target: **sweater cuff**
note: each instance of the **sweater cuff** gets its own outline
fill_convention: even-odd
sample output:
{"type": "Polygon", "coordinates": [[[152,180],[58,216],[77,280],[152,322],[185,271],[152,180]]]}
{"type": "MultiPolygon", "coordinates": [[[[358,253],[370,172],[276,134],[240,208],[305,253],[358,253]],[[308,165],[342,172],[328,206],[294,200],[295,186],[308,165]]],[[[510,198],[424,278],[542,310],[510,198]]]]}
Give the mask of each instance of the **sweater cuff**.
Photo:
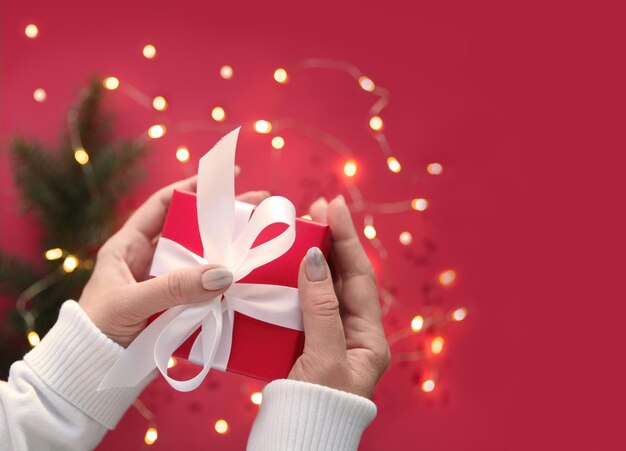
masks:
{"type": "Polygon", "coordinates": [[[55,324],[36,347],[24,356],[24,360],[45,383],[60,395],[97,422],[109,429],[113,429],[131,404],[145,387],[154,377],[153,372],[136,387],[105,390],[98,392],[97,388],[109,370],[123,352],[124,348],[111,340],[94,325],[77,302],[69,300],[62,305],[59,316],[55,324]]]}
{"type": "Polygon", "coordinates": [[[254,424],[248,442],[248,450],[301,450],[305,449],[326,450],[356,450],[363,432],[376,415],[376,406],[372,401],[360,396],[316,384],[285,379],[270,382],[264,389],[262,405],[254,424]]]}

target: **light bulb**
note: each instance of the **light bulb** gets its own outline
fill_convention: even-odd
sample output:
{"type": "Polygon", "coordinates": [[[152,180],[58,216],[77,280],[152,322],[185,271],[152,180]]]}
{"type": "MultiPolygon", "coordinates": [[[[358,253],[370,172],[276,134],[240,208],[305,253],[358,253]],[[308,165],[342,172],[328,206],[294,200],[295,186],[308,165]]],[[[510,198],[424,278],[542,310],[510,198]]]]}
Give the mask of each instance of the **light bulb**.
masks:
{"type": "Polygon", "coordinates": [[[466,318],[467,314],[467,309],[465,308],[458,308],[452,313],[452,317],[454,321],[462,321],[466,318]]]}
{"type": "Polygon", "coordinates": [[[79,262],[78,258],[73,255],[69,254],[65,259],[62,265],[63,269],[66,273],[70,273],[74,271],[78,266],[79,262]]]}
{"type": "Polygon", "coordinates": [[[417,211],[423,211],[427,209],[428,207],[428,202],[426,199],[422,198],[417,198],[412,200],[411,205],[412,209],[416,210],[417,211]]]}
{"type": "Polygon", "coordinates": [[[220,420],[217,420],[214,427],[217,433],[222,434],[223,434],[227,433],[229,426],[227,421],[223,419],[218,419],[220,420]]]}
{"type": "Polygon", "coordinates": [[[370,128],[375,131],[381,131],[383,127],[383,123],[382,119],[378,116],[372,116],[370,119],[369,124],[370,128]]]}
{"type": "Polygon", "coordinates": [[[288,75],[285,69],[283,68],[277,68],[274,73],[274,77],[275,81],[281,84],[284,84],[288,82],[288,75]]]}
{"type": "Polygon", "coordinates": [[[353,177],[356,173],[358,168],[357,167],[357,163],[353,160],[348,160],[344,165],[344,174],[348,177],[353,177]]]}
{"type": "Polygon", "coordinates": [[[262,402],[262,393],[260,392],[253,392],[251,396],[251,402],[256,405],[260,405],[262,402]]]}
{"type": "Polygon", "coordinates": [[[81,165],[86,165],[89,161],[89,156],[85,149],[82,147],[80,147],[75,150],[74,155],[75,160],[81,165]]]}
{"type": "Polygon", "coordinates": [[[364,234],[366,237],[367,238],[371,240],[375,238],[377,234],[376,230],[373,225],[366,225],[364,228],[364,234]]]}
{"type": "Polygon", "coordinates": [[[283,148],[285,145],[285,141],[281,136],[277,136],[273,138],[271,142],[273,148],[278,150],[283,148]]]}
{"type": "Polygon", "coordinates": [[[431,352],[436,355],[441,353],[443,349],[444,345],[444,341],[443,337],[439,336],[434,338],[431,342],[431,352]]]}
{"type": "Polygon", "coordinates": [[[233,72],[233,68],[229,65],[223,65],[220,69],[220,76],[224,79],[228,79],[232,78],[234,74],[233,72]]]}
{"type": "Polygon", "coordinates": [[[143,46],[143,50],[142,52],[144,57],[148,59],[153,59],[156,55],[156,49],[154,45],[150,44],[143,46]]]}
{"type": "Polygon", "coordinates": [[[411,233],[407,231],[403,231],[399,236],[399,240],[401,244],[405,245],[405,246],[410,244],[412,241],[412,235],[411,233]]]}
{"type": "Polygon", "coordinates": [[[455,281],[456,277],[456,273],[453,269],[450,269],[443,271],[439,274],[438,279],[438,280],[441,285],[448,286],[452,284],[455,281]]]}
{"type": "Polygon", "coordinates": [[[111,76],[106,78],[105,78],[103,82],[104,87],[109,90],[114,90],[118,88],[120,84],[120,82],[118,78],[111,76]]]}
{"type": "Polygon", "coordinates": [[[30,346],[34,348],[36,346],[40,343],[40,338],[37,332],[31,330],[31,331],[28,332],[27,337],[30,346]]]}
{"type": "Polygon", "coordinates": [[[152,427],[150,427],[146,432],[144,439],[144,440],[147,445],[151,445],[154,444],[158,437],[158,433],[156,428],[152,427]]]}
{"type": "Polygon", "coordinates": [[[175,365],[176,367],[177,362],[176,358],[170,356],[170,358],[168,360],[167,368],[169,369],[174,367],[175,365]]]}
{"type": "Polygon", "coordinates": [[[158,96],[153,99],[152,104],[154,109],[158,111],[164,111],[167,107],[167,103],[165,98],[161,96],[158,96]]]}
{"type": "Polygon", "coordinates": [[[423,381],[422,386],[421,384],[422,391],[427,392],[427,393],[432,392],[435,388],[435,381],[431,379],[426,379],[428,380],[423,381]]]}
{"type": "Polygon", "coordinates": [[[370,92],[374,91],[375,87],[374,83],[371,79],[366,76],[361,76],[358,80],[360,87],[364,90],[368,92],[370,92]]]}
{"type": "Polygon", "coordinates": [[[308,220],[312,220],[312,216],[308,214],[304,214],[306,215],[302,215],[301,218],[304,219],[308,220]]]}
{"type": "Polygon", "coordinates": [[[220,106],[217,106],[213,108],[211,112],[211,116],[215,121],[220,122],[224,121],[226,117],[226,114],[224,109],[220,106]]]}
{"type": "Polygon", "coordinates": [[[181,146],[177,148],[176,153],[176,157],[178,161],[183,162],[187,162],[190,158],[190,153],[187,147],[185,146],[181,146]]]}
{"type": "Polygon", "coordinates": [[[417,315],[412,319],[411,324],[411,328],[413,332],[419,332],[423,329],[424,323],[424,319],[421,315],[417,315]]]}
{"type": "Polygon", "coordinates": [[[427,172],[432,175],[437,175],[441,174],[443,170],[443,166],[439,163],[431,163],[427,165],[427,172]]]}
{"type": "Polygon", "coordinates": [[[163,137],[166,132],[166,128],[162,125],[158,124],[150,127],[148,131],[148,134],[150,138],[157,139],[163,137]]]}
{"type": "Polygon", "coordinates": [[[27,37],[31,39],[33,39],[37,37],[39,33],[39,31],[38,27],[34,24],[28,24],[25,28],[24,32],[27,37]]]}
{"type": "Polygon", "coordinates": [[[272,126],[270,122],[265,120],[259,120],[254,123],[254,128],[256,132],[263,134],[267,134],[271,132],[272,128],[272,126]]]}
{"type": "Polygon", "coordinates": [[[45,258],[48,260],[56,260],[62,257],[63,253],[62,249],[58,248],[54,248],[47,250],[45,253],[45,258]]]}
{"type": "Polygon", "coordinates": [[[38,88],[33,92],[33,96],[34,100],[40,103],[44,102],[46,99],[47,95],[46,91],[42,88],[38,88]]]}
{"type": "Polygon", "coordinates": [[[395,173],[399,173],[401,170],[401,166],[398,160],[394,157],[389,157],[387,160],[387,165],[388,163],[389,170],[395,173]]]}

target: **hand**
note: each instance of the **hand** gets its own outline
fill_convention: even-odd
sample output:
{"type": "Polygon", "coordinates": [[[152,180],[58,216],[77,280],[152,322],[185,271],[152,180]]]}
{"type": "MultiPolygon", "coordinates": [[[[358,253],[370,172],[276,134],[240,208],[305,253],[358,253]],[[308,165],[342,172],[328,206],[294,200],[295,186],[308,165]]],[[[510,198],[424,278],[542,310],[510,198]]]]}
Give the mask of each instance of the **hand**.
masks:
{"type": "Polygon", "coordinates": [[[311,248],[301,263],[298,284],[299,293],[303,314],[305,338],[304,351],[292,368],[288,378],[323,385],[370,398],[378,381],[389,365],[390,353],[382,325],[382,318],[373,270],[354,228],[349,210],[342,195],[328,203],[323,198],[311,205],[310,214],[315,221],[328,223],[333,234],[332,259],[336,271],[333,277],[321,251],[317,248],[311,248]]]}
{"type": "MultiPolygon", "coordinates": [[[[103,246],[98,253],[95,269],[82,294],[79,303],[95,325],[112,340],[125,347],[145,328],[148,318],[154,314],[177,305],[208,300],[225,292],[232,283],[233,277],[229,270],[215,264],[182,269],[141,282],[147,275],[159,234],[162,228],[169,203],[174,189],[196,191],[196,178],[194,177],[164,188],[153,194],[103,246]]],[[[256,205],[270,195],[266,190],[246,193],[236,199],[256,205]]]]}

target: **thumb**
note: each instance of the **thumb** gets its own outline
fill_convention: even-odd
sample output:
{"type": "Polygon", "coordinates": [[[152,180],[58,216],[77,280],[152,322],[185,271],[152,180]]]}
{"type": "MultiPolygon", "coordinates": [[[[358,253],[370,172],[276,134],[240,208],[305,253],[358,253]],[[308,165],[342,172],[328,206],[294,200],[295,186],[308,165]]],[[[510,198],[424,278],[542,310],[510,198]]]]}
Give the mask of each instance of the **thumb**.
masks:
{"type": "Polygon", "coordinates": [[[223,294],[231,285],[233,281],[233,274],[226,268],[215,265],[206,265],[181,269],[135,284],[129,294],[129,309],[134,317],[142,321],[157,313],[180,304],[186,304],[209,299],[223,294]]]}
{"type": "Polygon", "coordinates": [[[314,355],[327,357],[333,361],[344,358],[346,353],[346,345],[343,327],[340,315],[339,304],[334,288],[329,268],[319,248],[315,247],[309,249],[301,264],[299,273],[298,286],[300,301],[303,313],[303,318],[305,337],[305,353],[310,352],[314,355]]]}

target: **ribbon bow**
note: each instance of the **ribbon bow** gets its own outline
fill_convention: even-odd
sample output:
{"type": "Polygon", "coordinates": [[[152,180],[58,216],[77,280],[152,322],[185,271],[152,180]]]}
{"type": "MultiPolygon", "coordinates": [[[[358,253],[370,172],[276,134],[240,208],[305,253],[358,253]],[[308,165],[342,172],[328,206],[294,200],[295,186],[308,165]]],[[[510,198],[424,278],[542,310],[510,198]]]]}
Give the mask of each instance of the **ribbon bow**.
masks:
{"type": "Polygon", "coordinates": [[[251,216],[253,206],[235,201],[234,192],[234,160],[239,127],[224,137],[200,160],[198,173],[197,194],[198,225],[203,247],[203,256],[197,255],[172,240],[161,237],[157,244],[150,274],[156,276],[184,267],[213,263],[223,265],[233,273],[233,284],[223,295],[204,302],[170,308],[145,328],[123,353],[105,377],[98,389],[135,386],[156,367],[172,387],[180,391],[190,391],[198,387],[212,367],[226,371],[231,348],[234,316],[235,311],[265,322],[297,330],[303,330],[298,294],[296,288],[272,285],[241,283],[237,282],[255,269],[276,259],[288,251],[295,241],[295,206],[286,198],[275,196],[266,199],[258,205],[251,216]],[[191,379],[182,381],[167,376],[167,365],[170,357],[199,327],[201,330],[194,342],[189,355],[190,360],[202,363],[203,369],[191,379]],[[252,248],[257,237],[266,227],[275,223],[283,223],[288,226],[281,234],[264,243],[252,248]]]}

